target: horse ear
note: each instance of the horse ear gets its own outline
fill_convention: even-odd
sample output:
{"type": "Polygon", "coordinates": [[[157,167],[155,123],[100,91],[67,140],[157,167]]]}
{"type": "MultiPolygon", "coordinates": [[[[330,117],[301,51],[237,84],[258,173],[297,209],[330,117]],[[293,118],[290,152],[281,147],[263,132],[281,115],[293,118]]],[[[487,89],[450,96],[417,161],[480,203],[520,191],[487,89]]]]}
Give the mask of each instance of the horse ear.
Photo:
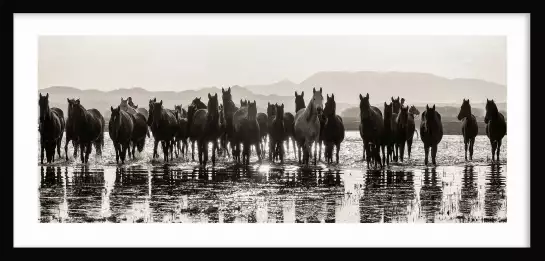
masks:
{"type": "Polygon", "coordinates": [[[329,99],[329,95],[327,93],[326,95],[327,99],[329,99]]]}
{"type": "Polygon", "coordinates": [[[284,104],[282,103],[281,107],[284,108],[284,104]]]}
{"type": "Polygon", "coordinates": [[[211,99],[212,97],[209,92],[208,94],[208,98],[211,99]]]}
{"type": "Polygon", "coordinates": [[[313,93],[317,92],[316,91],[314,87],[313,88],[313,93]]]}
{"type": "Polygon", "coordinates": [[[228,90],[229,94],[231,91],[231,87],[229,87],[228,90]]]}
{"type": "Polygon", "coordinates": [[[391,96],[391,101],[394,102],[393,96],[392,98],[391,96]]]}
{"type": "Polygon", "coordinates": [[[334,94],[332,94],[331,98],[334,99],[334,94]]]}
{"type": "Polygon", "coordinates": [[[360,93],[359,96],[360,100],[363,100],[363,97],[360,93]]]}
{"type": "Polygon", "coordinates": [[[295,91],[295,97],[299,96],[297,95],[297,91],[295,91]]]}
{"type": "Polygon", "coordinates": [[[435,110],[435,103],[433,106],[433,110],[435,110]]]}
{"type": "Polygon", "coordinates": [[[426,108],[426,110],[429,110],[429,107],[427,103],[426,108]]]}
{"type": "Polygon", "coordinates": [[[301,97],[304,97],[304,91],[301,92],[301,97]]]}
{"type": "Polygon", "coordinates": [[[162,105],[163,103],[162,99],[159,104],[162,105]]]}
{"type": "Polygon", "coordinates": [[[366,97],[367,98],[369,98],[369,94],[367,92],[366,97]]]}
{"type": "Polygon", "coordinates": [[[215,98],[217,98],[217,93],[215,93],[215,98]]]}
{"type": "Polygon", "coordinates": [[[50,94],[46,93],[46,99],[50,96],[48,95],[50,94]]]}
{"type": "Polygon", "coordinates": [[[114,110],[112,105],[111,108],[112,113],[114,110]]]}
{"type": "MultiPolygon", "coordinates": [[[[68,99],[67,97],[67,102],[70,103],[69,97],[68,99]]],[[[40,95],[41,97],[41,94],[40,95]]]]}
{"type": "Polygon", "coordinates": [[[320,93],[322,93],[322,87],[320,87],[320,93]]]}

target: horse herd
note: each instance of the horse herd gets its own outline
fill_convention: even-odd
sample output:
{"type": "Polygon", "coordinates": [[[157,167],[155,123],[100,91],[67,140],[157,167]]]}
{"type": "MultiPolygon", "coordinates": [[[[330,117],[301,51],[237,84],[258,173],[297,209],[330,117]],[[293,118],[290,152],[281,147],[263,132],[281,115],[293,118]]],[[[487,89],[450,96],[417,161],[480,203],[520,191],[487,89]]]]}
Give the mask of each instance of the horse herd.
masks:
{"type": "MultiPolygon", "coordinates": [[[[160,157],[156,149],[161,141],[164,161],[174,160],[173,154],[185,156],[188,152],[188,141],[191,142],[191,158],[195,160],[194,151],[196,142],[199,162],[204,167],[208,162],[208,145],[212,143],[211,157],[212,165],[216,164],[216,154],[232,157],[235,162],[244,164],[248,166],[252,145],[257,153],[259,163],[265,156],[265,144],[268,144],[268,161],[284,161],[284,142],[289,153],[290,138],[299,164],[310,165],[312,146],[314,146],[313,165],[317,164],[317,155],[321,161],[322,145],[325,145],[324,158],[328,164],[333,163],[333,148],[336,152],[335,160],[338,164],[340,147],[345,135],[343,120],[336,112],[335,95],[326,95],[325,106],[322,89],[313,88],[312,98],[305,104],[304,91],[299,94],[295,91],[295,114],[284,111],[284,104],[268,104],[266,113],[258,113],[256,101],[240,100],[240,108],[233,102],[230,87],[222,90],[221,105],[216,94],[208,94],[208,103],[204,104],[200,98],[195,98],[185,111],[180,104],[173,109],[164,108],[162,100],[151,99],[147,110],[134,104],[130,96],[115,107],[111,106],[111,115],[108,127],[108,133],[114,145],[117,163],[124,163],[127,155],[135,157],[135,150],[143,151],[146,137],[154,137],[153,159],[160,157]]],[[[360,94],[360,117],[359,132],[363,142],[363,157],[368,167],[374,162],[374,167],[388,165],[390,161],[403,162],[405,145],[410,159],[414,131],[416,134],[415,117],[421,116],[420,135],[425,151],[424,163],[428,166],[428,156],[431,148],[431,163],[436,165],[437,149],[443,135],[441,116],[435,109],[435,105],[426,108],[421,114],[415,106],[405,106],[405,98],[392,98],[389,104],[385,102],[383,112],[371,104],[368,92],[365,97],[360,94]]],[[[68,99],[68,115],[66,122],[62,109],[49,107],[49,94],[40,94],[39,101],[40,112],[39,125],[42,165],[45,151],[48,164],[54,161],[56,146],[59,158],[62,134],[66,131],[65,156],[68,161],[68,144],[72,141],[75,159],[79,146],[81,163],[87,163],[94,144],[97,156],[101,156],[104,144],[105,119],[97,109],[85,109],[78,99],[68,99]]],[[[506,121],[493,100],[487,100],[485,118],[486,132],[491,144],[493,161],[498,160],[502,140],[506,133],[506,121]]],[[[474,142],[478,132],[477,120],[471,112],[470,101],[464,99],[458,117],[462,124],[466,162],[468,152],[472,161],[474,142]]]]}

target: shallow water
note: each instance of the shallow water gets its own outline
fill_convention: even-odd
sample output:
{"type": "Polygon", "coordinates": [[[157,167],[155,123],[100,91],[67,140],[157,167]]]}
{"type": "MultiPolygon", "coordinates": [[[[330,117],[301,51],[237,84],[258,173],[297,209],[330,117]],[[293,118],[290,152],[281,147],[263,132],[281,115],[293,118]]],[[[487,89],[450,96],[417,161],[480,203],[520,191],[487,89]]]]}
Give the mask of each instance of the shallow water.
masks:
{"type": "MultiPolygon", "coordinates": [[[[253,154],[249,168],[235,166],[228,160],[221,158],[215,167],[198,168],[197,163],[186,159],[176,159],[173,163],[163,164],[160,147],[161,160],[151,160],[153,143],[148,140],[144,152],[124,165],[116,165],[111,140],[106,132],[105,148],[102,158],[97,158],[93,151],[88,165],[62,159],[50,165],[45,164],[39,167],[40,222],[273,222],[335,222],[339,223],[402,222],[506,222],[507,209],[506,184],[506,137],[503,141],[500,163],[489,163],[490,147],[487,136],[478,136],[475,145],[474,161],[468,164],[464,160],[462,136],[444,136],[438,150],[437,168],[423,166],[423,143],[415,136],[411,159],[403,163],[397,163],[383,170],[366,169],[366,164],[361,161],[361,140],[357,132],[347,132],[347,136],[341,147],[340,163],[328,166],[322,162],[308,168],[302,168],[296,163],[291,149],[284,164],[270,163],[265,159],[260,165],[253,154]]],[[[73,150],[69,145],[70,159],[73,150]]]]}

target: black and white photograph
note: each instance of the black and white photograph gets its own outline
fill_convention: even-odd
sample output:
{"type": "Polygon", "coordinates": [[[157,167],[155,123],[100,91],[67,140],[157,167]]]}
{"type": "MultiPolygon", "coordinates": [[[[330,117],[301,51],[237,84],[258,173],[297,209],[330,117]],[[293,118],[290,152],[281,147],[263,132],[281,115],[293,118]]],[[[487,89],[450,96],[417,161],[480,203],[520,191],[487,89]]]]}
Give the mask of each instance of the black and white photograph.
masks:
{"type": "MultiPolygon", "coordinates": [[[[528,48],[528,34],[484,21],[481,27],[460,17],[438,19],[434,29],[426,15],[413,19],[402,16],[372,30],[357,32],[356,28],[375,26],[377,17],[351,14],[353,20],[323,16],[323,22],[305,22],[305,17],[281,22],[282,16],[237,16],[231,19],[222,16],[204,23],[205,18],[171,14],[172,22],[143,17],[139,23],[115,21],[110,28],[95,29],[110,22],[85,23],[85,18],[75,19],[71,28],[60,16],[34,28],[63,24],[69,28],[27,37],[31,41],[33,68],[15,67],[15,76],[32,74],[24,92],[15,93],[24,104],[25,122],[23,160],[26,170],[17,171],[17,155],[14,180],[28,192],[25,197],[25,219],[41,227],[89,225],[89,231],[106,224],[113,229],[129,222],[135,236],[148,222],[180,233],[196,223],[214,232],[220,226],[234,232],[242,224],[248,230],[259,230],[261,222],[270,230],[290,231],[298,237],[309,234],[293,229],[321,230],[352,230],[340,224],[375,233],[424,233],[443,225],[452,230],[471,231],[466,223],[502,226],[517,230],[528,220],[518,216],[529,212],[529,197],[524,189],[529,179],[529,130],[522,129],[529,115],[528,75],[529,67],[523,48],[528,48]],[[403,231],[390,227],[419,224],[425,231],[405,226],[403,231]],[[188,27],[203,23],[202,34],[188,27]],[[138,31],[139,24],[147,24],[149,30],[138,31]],[[450,34],[440,28],[453,29],[450,34]],[[361,25],[354,25],[361,16],[361,25]]],[[[528,25],[524,17],[507,17],[504,24],[528,25]]],[[[294,246],[279,239],[278,245],[294,246]]],[[[257,245],[268,245],[256,237],[257,245]]],[[[16,126],[14,135],[23,135],[16,126]]],[[[194,225],[190,233],[200,233],[194,225]]],[[[521,241],[527,231],[519,231],[521,241]]],[[[121,232],[111,232],[113,238],[121,232]]]]}

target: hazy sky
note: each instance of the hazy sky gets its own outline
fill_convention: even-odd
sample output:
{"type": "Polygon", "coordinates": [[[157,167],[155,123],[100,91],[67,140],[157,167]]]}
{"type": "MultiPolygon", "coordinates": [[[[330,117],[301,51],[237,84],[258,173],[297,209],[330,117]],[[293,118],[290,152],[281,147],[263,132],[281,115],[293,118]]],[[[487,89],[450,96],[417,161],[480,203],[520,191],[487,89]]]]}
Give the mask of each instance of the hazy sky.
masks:
{"type": "Polygon", "coordinates": [[[506,38],[502,36],[225,36],[41,36],[39,40],[39,88],[54,86],[71,86],[83,89],[109,90],[137,86],[153,91],[194,89],[202,87],[259,84],[268,84],[287,79],[297,83],[320,71],[395,71],[431,73],[450,78],[473,78],[506,84],[506,38]]]}

